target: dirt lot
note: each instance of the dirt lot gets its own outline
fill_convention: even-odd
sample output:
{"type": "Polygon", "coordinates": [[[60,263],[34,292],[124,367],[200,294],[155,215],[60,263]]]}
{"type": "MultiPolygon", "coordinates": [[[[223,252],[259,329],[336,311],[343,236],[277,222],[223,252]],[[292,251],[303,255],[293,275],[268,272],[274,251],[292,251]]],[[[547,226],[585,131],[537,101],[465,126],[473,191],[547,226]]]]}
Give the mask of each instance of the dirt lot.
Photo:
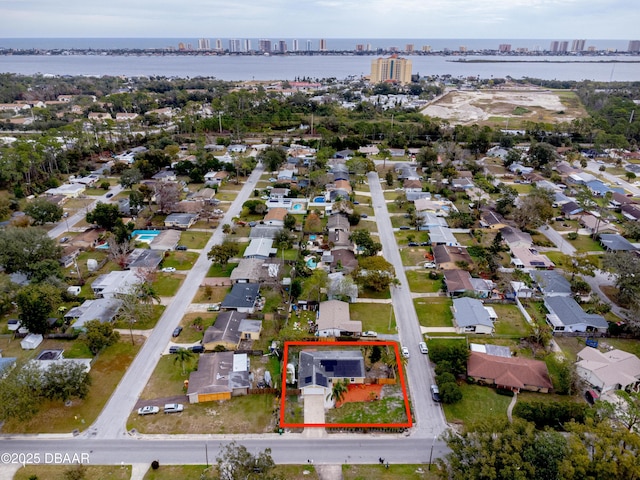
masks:
{"type": "Polygon", "coordinates": [[[565,91],[557,91],[533,87],[526,88],[473,90],[451,90],[437,99],[422,111],[423,114],[448,120],[452,124],[476,124],[488,125],[499,124],[503,127],[508,119],[510,128],[518,128],[522,121],[557,123],[562,122],[570,122],[576,118],[587,117],[586,112],[573,92],[565,91]]]}

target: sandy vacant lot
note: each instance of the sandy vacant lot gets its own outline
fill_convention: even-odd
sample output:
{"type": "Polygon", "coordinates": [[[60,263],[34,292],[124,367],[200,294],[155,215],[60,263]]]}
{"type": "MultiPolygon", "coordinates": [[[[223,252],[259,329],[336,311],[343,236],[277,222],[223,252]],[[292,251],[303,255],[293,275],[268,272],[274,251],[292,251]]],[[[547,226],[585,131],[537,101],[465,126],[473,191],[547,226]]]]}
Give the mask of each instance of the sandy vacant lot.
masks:
{"type": "Polygon", "coordinates": [[[498,122],[503,122],[508,119],[515,119],[511,126],[515,128],[517,123],[521,121],[548,122],[552,123],[561,122],[568,122],[587,115],[576,97],[569,92],[557,92],[533,87],[525,89],[503,89],[470,91],[462,90],[451,90],[422,110],[423,114],[448,120],[451,124],[488,124],[498,122]]]}

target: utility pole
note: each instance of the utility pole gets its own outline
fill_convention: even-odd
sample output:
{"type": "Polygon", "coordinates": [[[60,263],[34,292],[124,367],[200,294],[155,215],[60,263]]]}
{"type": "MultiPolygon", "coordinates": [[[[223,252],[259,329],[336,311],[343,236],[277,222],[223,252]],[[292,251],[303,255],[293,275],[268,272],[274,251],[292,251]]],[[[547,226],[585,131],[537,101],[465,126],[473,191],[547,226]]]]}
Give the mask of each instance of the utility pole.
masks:
{"type": "Polygon", "coordinates": [[[221,112],[218,112],[219,126],[219,133],[222,134],[222,129],[221,116],[221,112]]]}

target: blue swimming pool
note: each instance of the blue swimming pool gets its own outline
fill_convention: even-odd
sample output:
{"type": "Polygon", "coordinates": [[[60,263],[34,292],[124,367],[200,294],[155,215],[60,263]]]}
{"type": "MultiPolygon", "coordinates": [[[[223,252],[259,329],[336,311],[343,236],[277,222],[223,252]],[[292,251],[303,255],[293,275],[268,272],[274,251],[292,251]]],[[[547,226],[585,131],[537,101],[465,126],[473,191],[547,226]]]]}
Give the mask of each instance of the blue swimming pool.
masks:
{"type": "Polygon", "coordinates": [[[151,243],[155,237],[160,234],[160,230],[134,230],[132,233],[132,237],[137,241],[147,243],[151,243]]]}
{"type": "Polygon", "coordinates": [[[322,196],[318,196],[313,199],[314,204],[315,203],[325,203],[325,198],[322,196]]]}
{"type": "Polygon", "coordinates": [[[294,204],[292,208],[294,209],[292,210],[298,210],[302,209],[302,204],[296,203],[298,204],[294,204]]]}
{"type": "Polygon", "coordinates": [[[306,263],[307,267],[311,269],[315,269],[317,266],[317,262],[315,262],[314,258],[309,258],[306,263]]]}

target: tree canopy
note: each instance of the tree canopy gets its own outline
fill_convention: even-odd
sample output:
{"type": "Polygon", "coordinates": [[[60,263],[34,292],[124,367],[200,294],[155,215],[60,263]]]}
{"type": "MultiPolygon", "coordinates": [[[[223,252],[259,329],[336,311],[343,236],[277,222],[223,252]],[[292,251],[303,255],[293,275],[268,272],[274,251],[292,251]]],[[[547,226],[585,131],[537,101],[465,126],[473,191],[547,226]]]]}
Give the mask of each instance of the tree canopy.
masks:
{"type": "Polygon", "coordinates": [[[12,227],[0,230],[0,265],[4,268],[7,273],[21,272],[25,274],[30,278],[34,276],[42,266],[42,262],[53,261],[57,262],[61,254],[61,249],[54,239],[51,239],[44,230],[35,227],[19,228],[12,227]]]}
{"type": "Polygon", "coordinates": [[[32,218],[35,225],[42,225],[46,223],[55,222],[59,221],[62,217],[63,213],[63,208],[43,198],[40,197],[35,199],[25,207],[24,212],[32,218]]]}

